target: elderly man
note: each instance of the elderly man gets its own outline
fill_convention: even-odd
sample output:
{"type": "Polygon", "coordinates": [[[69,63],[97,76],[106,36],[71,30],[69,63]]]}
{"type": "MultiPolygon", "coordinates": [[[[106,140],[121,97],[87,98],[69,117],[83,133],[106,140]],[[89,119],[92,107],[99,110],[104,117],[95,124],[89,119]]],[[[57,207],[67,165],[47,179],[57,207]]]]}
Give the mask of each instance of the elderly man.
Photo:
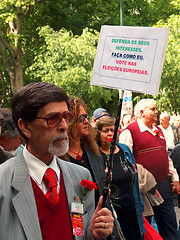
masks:
{"type": "Polygon", "coordinates": [[[120,141],[128,145],[132,151],[134,155],[136,162],[140,164],[150,172],[155,178],[157,182],[157,188],[160,193],[164,199],[164,202],[160,205],[153,208],[155,217],[158,227],[160,234],[164,240],[173,240],[180,239],[180,237],[177,231],[177,224],[175,212],[173,203],[172,190],[179,192],[179,178],[171,160],[169,159],[168,154],[166,148],[166,142],[163,133],[159,127],[155,124],[157,120],[158,111],[154,100],[152,99],[141,99],[135,107],[135,115],[137,116],[137,120],[133,121],[120,135],[120,141]]]}
{"type": "Polygon", "coordinates": [[[113,225],[113,220],[111,212],[106,208],[101,208],[102,204],[102,196],[94,213],[94,200],[93,191],[86,194],[86,198],[83,199],[84,188],[80,183],[83,179],[92,181],[89,171],[84,168],[59,159],[57,155],[64,155],[68,150],[68,140],[67,133],[68,125],[73,119],[73,115],[68,109],[68,97],[64,91],[55,85],[43,82],[36,82],[28,85],[20,89],[14,96],[12,100],[12,112],[14,121],[26,143],[25,148],[16,157],[9,160],[0,166],[0,239],[9,240],[17,239],[50,240],[55,240],[60,239],[64,240],[97,239],[103,239],[112,233],[113,225]]]}
{"type": "Polygon", "coordinates": [[[163,133],[165,137],[168,150],[169,155],[170,154],[175,146],[179,141],[180,137],[180,133],[178,127],[171,125],[170,126],[170,121],[171,115],[169,113],[165,112],[162,112],[160,116],[160,124],[159,126],[163,132],[163,133]]]}
{"type": "Polygon", "coordinates": [[[10,109],[6,108],[2,108],[1,111],[4,119],[3,122],[1,129],[0,142],[0,144],[4,149],[5,150],[9,152],[13,155],[15,156],[18,150],[23,148],[22,142],[22,138],[19,133],[16,127],[12,117],[12,113],[10,109]]]}
{"type": "Polygon", "coordinates": [[[106,109],[102,108],[97,108],[93,113],[92,120],[92,124],[94,128],[97,122],[98,121],[103,118],[106,117],[110,116],[110,115],[106,109]]]}
{"type": "MultiPolygon", "coordinates": [[[[1,164],[7,160],[8,159],[12,157],[13,157],[13,155],[7,151],[5,151],[3,147],[0,145],[0,164],[1,164]]],[[[4,119],[3,115],[1,113],[1,108],[0,110],[0,134],[1,136],[1,131],[4,119]]]]}

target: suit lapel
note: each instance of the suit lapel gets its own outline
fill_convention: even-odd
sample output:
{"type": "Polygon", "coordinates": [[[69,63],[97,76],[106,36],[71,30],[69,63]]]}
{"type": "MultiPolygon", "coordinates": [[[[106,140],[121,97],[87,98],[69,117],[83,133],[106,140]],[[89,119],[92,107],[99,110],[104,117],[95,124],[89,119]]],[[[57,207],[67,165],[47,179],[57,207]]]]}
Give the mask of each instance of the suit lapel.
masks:
{"type": "Polygon", "coordinates": [[[25,232],[27,239],[33,239],[42,240],[42,237],[39,222],[38,216],[35,199],[30,177],[29,175],[27,166],[23,156],[22,152],[16,157],[15,162],[16,160],[16,166],[14,171],[14,175],[12,183],[12,187],[16,189],[18,192],[12,200],[14,207],[25,232]]]}
{"type": "Polygon", "coordinates": [[[64,161],[60,160],[57,158],[58,165],[60,166],[61,172],[63,176],[63,179],[65,187],[66,195],[68,202],[69,211],[71,212],[71,204],[74,200],[74,198],[75,196],[80,197],[76,195],[78,194],[76,192],[75,194],[74,187],[73,188],[74,184],[74,183],[72,179],[69,171],[64,161]]]}

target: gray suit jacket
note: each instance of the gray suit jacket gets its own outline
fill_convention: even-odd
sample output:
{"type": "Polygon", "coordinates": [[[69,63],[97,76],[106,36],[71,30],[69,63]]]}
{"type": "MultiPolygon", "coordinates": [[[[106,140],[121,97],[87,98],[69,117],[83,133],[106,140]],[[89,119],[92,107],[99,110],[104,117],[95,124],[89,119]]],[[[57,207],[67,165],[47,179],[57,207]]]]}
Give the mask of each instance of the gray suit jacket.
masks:
{"type": "MultiPolygon", "coordinates": [[[[28,171],[27,165],[21,152],[14,158],[12,158],[1,165],[0,166],[0,239],[5,240],[22,240],[26,239],[31,240],[42,240],[41,231],[38,216],[35,199],[30,177],[28,171]]],[[[91,180],[90,174],[88,170],[84,168],[62,160],[58,158],[57,159],[58,164],[62,171],[67,198],[69,209],[71,212],[71,204],[74,200],[75,195],[81,199],[82,187],[80,183],[81,179],[86,179],[91,180]]],[[[84,239],[90,239],[94,239],[91,232],[89,228],[91,218],[94,211],[94,193],[93,191],[88,194],[86,201],[85,199],[84,208],[83,223],[84,227],[84,239]]],[[[82,237],[75,237],[76,240],[80,240],[83,239],[82,237]]]]}
{"type": "Polygon", "coordinates": [[[176,126],[171,125],[174,136],[174,144],[177,145],[180,140],[180,132],[178,127],[176,126]]]}

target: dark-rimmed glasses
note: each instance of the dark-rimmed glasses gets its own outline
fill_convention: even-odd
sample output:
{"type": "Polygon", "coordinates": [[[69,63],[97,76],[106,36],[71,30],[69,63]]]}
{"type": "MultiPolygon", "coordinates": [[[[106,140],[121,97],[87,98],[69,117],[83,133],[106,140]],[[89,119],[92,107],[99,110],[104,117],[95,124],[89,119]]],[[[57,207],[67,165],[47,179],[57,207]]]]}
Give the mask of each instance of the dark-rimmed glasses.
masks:
{"type": "Polygon", "coordinates": [[[89,117],[88,113],[84,114],[79,115],[78,123],[81,123],[85,121],[83,120],[87,119],[89,122],[89,117]]]}
{"type": "Polygon", "coordinates": [[[72,123],[74,120],[75,116],[72,112],[68,111],[65,112],[61,114],[62,113],[57,113],[51,114],[47,117],[46,118],[44,117],[36,117],[36,119],[42,119],[46,120],[47,124],[48,127],[50,128],[54,128],[59,125],[63,118],[65,119],[66,123],[71,124],[72,124],[72,123]]]}

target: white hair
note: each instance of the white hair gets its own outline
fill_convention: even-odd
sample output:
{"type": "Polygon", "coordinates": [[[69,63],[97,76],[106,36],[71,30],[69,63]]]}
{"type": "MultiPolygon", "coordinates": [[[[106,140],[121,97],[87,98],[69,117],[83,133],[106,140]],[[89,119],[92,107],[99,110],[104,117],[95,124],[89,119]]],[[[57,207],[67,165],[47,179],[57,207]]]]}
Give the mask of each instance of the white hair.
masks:
{"type": "Polygon", "coordinates": [[[140,116],[140,112],[145,110],[145,108],[149,106],[151,103],[155,104],[155,100],[153,99],[141,99],[135,106],[134,111],[134,115],[139,118],[140,116]]]}
{"type": "Polygon", "coordinates": [[[160,118],[164,117],[168,118],[166,119],[170,121],[171,115],[167,112],[163,112],[160,114],[160,118]]]}

